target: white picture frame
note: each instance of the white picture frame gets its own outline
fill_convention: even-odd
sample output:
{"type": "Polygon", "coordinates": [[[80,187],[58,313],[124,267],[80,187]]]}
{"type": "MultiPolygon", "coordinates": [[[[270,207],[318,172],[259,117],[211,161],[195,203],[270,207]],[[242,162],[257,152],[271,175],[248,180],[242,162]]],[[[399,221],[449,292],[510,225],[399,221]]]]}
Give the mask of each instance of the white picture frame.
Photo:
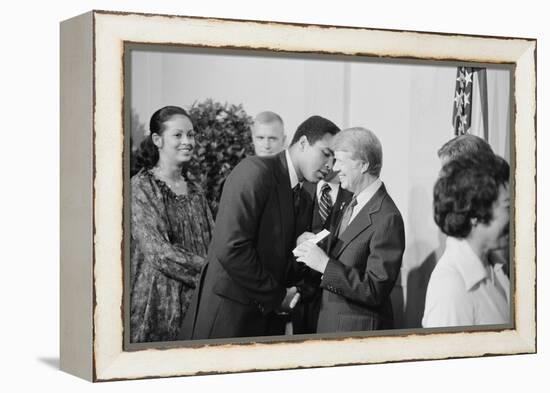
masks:
{"type": "Polygon", "coordinates": [[[61,29],[61,369],[92,381],[97,381],[311,367],[526,353],[536,352],[536,253],[535,249],[536,213],[536,41],[531,39],[488,37],[281,23],[94,11],[63,22],[61,29]],[[260,49],[272,51],[367,56],[391,59],[420,59],[514,65],[513,98],[515,108],[512,149],[513,191],[514,320],[512,328],[493,330],[467,330],[460,332],[403,332],[391,335],[382,333],[367,337],[337,336],[294,341],[188,345],[161,349],[149,348],[124,350],[124,276],[123,206],[124,194],[124,43],[219,48],[260,49]]]}

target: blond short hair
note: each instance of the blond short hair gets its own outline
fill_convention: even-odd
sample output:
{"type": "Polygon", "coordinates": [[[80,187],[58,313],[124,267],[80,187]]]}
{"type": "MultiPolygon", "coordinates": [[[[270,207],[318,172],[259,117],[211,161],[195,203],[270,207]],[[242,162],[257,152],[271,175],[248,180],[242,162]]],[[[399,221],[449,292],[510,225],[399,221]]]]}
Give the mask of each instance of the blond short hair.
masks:
{"type": "Polygon", "coordinates": [[[265,111],[258,113],[254,119],[254,124],[268,124],[272,123],[277,122],[284,126],[284,124],[282,118],[276,113],[269,111],[265,111]]]}

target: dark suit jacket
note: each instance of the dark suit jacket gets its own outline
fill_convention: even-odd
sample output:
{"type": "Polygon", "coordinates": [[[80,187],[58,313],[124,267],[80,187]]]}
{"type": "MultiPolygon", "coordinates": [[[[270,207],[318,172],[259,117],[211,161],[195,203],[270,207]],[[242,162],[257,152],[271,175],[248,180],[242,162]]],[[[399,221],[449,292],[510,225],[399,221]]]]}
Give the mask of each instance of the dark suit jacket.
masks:
{"type": "Polygon", "coordinates": [[[284,152],[272,157],[248,157],[236,166],[225,183],[216,220],[214,232],[207,259],[207,266],[201,278],[201,284],[195,293],[197,298],[188,315],[183,330],[192,330],[191,339],[199,339],[258,336],[284,334],[284,325],[273,325],[274,311],[281,303],[286,293],[286,289],[300,279],[306,265],[296,263],[291,252],[295,245],[296,233],[307,229],[312,216],[295,218],[293,200],[285,154],[284,152]]]}
{"type": "Polygon", "coordinates": [[[330,259],[324,272],[321,284],[323,291],[317,327],[317,333],[360,331],[388,329],[393,328],[393,314],[390,295],[400,271],[405,244],[404,225],[400,212],[382,185],[349,225],[338,239],[338,226],[332,228],[329,255],[330,259]]]}

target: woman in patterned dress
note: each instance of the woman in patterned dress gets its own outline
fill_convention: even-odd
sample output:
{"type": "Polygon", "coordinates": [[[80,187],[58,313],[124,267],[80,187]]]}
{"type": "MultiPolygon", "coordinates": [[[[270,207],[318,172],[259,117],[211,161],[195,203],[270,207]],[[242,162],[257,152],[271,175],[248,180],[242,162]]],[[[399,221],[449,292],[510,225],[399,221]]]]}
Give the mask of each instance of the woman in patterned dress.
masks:
{"type": "Polygon", "coordinates": [[[130,342],[143,342],[172,341],[178,338],[181,325],[205,260],[213,226],[212,216],[203,191],[186,177],[186,164],[192,159],[195,144],[193,123],[184,109],[173,106],[168,106],[155,111],[150,121],[150,132],[142,143],[136,159],[139,170],[131,179],[131,252],[130,285],[131,289],[130,342]]]}

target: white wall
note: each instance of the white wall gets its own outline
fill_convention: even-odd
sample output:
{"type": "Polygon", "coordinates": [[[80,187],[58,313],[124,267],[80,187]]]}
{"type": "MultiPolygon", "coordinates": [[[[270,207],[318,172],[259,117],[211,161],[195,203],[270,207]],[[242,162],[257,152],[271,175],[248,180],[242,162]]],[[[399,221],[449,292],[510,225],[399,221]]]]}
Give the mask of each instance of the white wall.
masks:
{"type": "MultiPolygon", "coordinates": [[[[426,285],[430,274],[441,252],[442,238],[432,218],[432,191],[440,165],[436,152],[440,146],[453,136],[451,118],[457,67],[450,66],[404,63],[385,63],[354,59],[348,61],[265,56],[235,55],[215,55],[204,52],[187,53],[134,51],[132,57],[132,85],[131,106],[145,125],[155,110],[165,105],[191,106],[194,101],[212,98],[218,101],[244,105],[245,111],[252,116],[263,110],[271,110],[281,114],[289,140],[297,126],[310,115],[318,114],[330,119],[341,127],[362,126],[373,130],[381,140],[384,154],[384,162],[381,176],[404,218],[406,233],[406,248],[400,280],[393,292],[397,327],[419,327],[423,309],[426,285]]],[[[487,70],[488,81],[490,141],[497,152],[506,156],[508,128],[509,72],[501,70],[487,70]]]]}
{"type": "Polygon", "coordinates": [[[146,123],[154,111],[165,105],[191,106],[193,102],[211,98],[223,103],[242,104],[247,113],[252,116],[264,110],[272,110],[283,117],[287,134],[290,139],[298,125],[310,115],[322,114],[341,126],[343,119],[343,84],[344,63],[340,62],[311,60],[307,62],[300,58],[291,57],[215,55],[203,53],[166,53],[139,51],[132,51],[132,82],[131,106],[137,113],[142,123],[146,123]]]}
{"type": "Polygon", "coordinates": [[[440,165],[436,153],[438,148],[452,136],[451,120],[456,71],[456,67],[447,67],[426,65],[380,64],[354,64],[352,68],[352,106],[351,115],[353,124],[366,126],[376,132],[380,139],[384,150],[384,165],[381,175],[404,218],[406,234],[406,247],[400,280],[394,291],[393,298],[397,325],[401,327],[418,327],[423,308],[426,284],[438,256],[434,252],[440,245],[439,232],[432,218],[432,190],[440,165]]]}

